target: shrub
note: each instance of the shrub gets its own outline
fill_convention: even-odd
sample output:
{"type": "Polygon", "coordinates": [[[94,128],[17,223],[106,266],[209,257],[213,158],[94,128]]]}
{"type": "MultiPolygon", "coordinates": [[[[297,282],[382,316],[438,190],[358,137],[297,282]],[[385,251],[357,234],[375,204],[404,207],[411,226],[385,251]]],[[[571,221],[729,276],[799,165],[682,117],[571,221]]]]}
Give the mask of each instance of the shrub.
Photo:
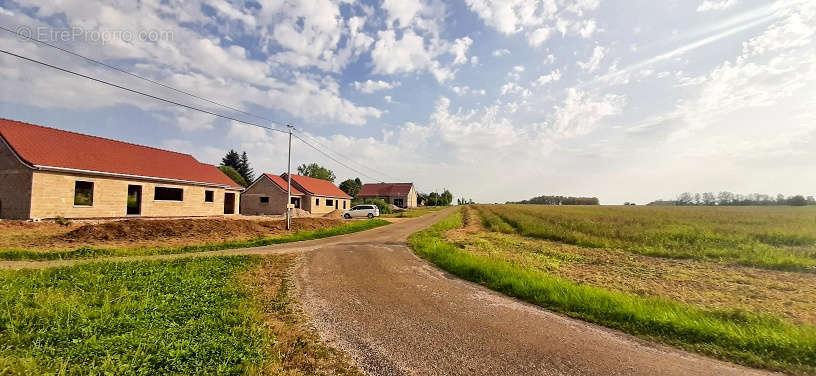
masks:
{"type": "Polygon", "coordinates": [[[357,199],[352,202],[352,206],[356,205],[365,204],[372,204],[377,206],[381,214],[391,214],[392,212],[390,205],[385,202],[384,200],[380,199],[357,199]]]}

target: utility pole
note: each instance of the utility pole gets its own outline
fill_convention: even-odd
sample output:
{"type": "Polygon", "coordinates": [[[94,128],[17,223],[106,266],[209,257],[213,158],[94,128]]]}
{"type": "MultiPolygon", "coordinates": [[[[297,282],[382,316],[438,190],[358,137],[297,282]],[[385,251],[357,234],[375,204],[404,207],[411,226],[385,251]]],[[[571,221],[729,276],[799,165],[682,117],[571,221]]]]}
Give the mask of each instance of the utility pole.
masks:
{"type": "Polygon", "coordinates": [[[287,172],[287,186],[286,221],[286,229],[289,230],[291,229],[292,206],[291,199],[291,166],[292,144],[292,131],[294,127],[287,124],[287,126],[289,133],[288,161],[287,172]]]}

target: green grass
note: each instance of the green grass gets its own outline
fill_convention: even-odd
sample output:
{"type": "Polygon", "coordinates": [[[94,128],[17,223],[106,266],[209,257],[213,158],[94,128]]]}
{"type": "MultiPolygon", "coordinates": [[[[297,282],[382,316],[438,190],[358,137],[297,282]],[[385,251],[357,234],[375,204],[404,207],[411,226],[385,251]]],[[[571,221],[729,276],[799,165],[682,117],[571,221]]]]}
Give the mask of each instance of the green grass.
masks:
{"type": "Polygon", "coordinates": [[[716,261],[768,269],[816,272],[816,208],[811,207],[577,207],[526,205],[476,205],[485,227],[493,231],[511,233],[586,247],[623,249],[630,252],[657,257],[716,261]]]}
{"type": "Polygon", "coordinates": [[[660,298],[650,298],[579,284],[509,262],[500,257],[467,253],[444,240],[444,231],[462,227],[462,213],[456,212],[430,228],[412,235],[408,241],[417,254],[444,269],[460,277],[514,297],[585,320],[640,336],[747,365],[798,373],[816,373],[816,327],[797,326],[771,316],[757,315],[743,311],[709,310],[660,298]]]}
{"type": "Polygon", "coordinates": [[[270,359],[266,350],[274,340],[263,327],[263,320],[249,289],[236,277],[257,263],[255,258],[235,257],[199,258],[159,262],[95,263],[71,267],[0,273],[0,363],[0,374],[59,374],[76,375],[99,374],[132,375],[175,374],[242,374],[249,369],[258,369],[270,359]]]}
{"type": "Polygon", "coordinates": [[[49,260],[72,259],[125,256],[156,255],[202,252],[255,247],[317,239],[363,231],[390,224],[390,222],[379,219],[349,222],[339,226],[331,228],[296,232],[294,234],[276,237],[266,237],[242,241],[232,241],[208,244],[192,245],[177,247],[151,248],[122,249],[83,247],[72,250],[47,252],[26,250],[0,250],[0,260],[38,260],[42,261],[49,260]]]}
{"type": "Polygon", "coordinates": [[[435,207],[424,207],[412,209],[404,211],[398,213],[394,213],[381,215],[381,217],[402,218],[413,218],[418,217],[444,209],[449,206],[437,206],[435,207]]]}

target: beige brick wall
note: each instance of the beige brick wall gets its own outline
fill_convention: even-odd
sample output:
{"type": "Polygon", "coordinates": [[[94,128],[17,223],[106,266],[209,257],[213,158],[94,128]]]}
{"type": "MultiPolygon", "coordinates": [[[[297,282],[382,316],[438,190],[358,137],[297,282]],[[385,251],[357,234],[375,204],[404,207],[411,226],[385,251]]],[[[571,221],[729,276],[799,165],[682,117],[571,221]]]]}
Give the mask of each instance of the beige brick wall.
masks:
{"type": "Polygon", "coordinates": [[[285,213],[287,197],[287,192],[283,190],[276,184],[269,180],[268,178],[262,177],[247,190],[241,194],[241,215],[281,215],[285,213]],[[260,203],[260,197],[269,197],[269,203],[260,203]]]}
{"type": "Polygon", "coordinates": [[[33,170],[20,161],[8,146],[4,140],[0,137],[0,219],[28,219],[31,202],[30,195],[33,170]]]}
{"type": "Polygon", "coordinates": [[[70,218],[101,218],[126,216],[126,210],[128,185],[141,185],[142,191],[141,217],[204,216],[224,215],[224,201],[226,192],[235,193],[235,213],[239,213],[239,192],[220,188],[178,184],[168,184],[146,181],[39,171],[33,173],[31,218],[52,218],[59,216],[70,218]],[[77,180],[94,182],[93,206],[74,206],[74,186],[77,180]],[[155,186],[178,188],[183,189],[183,201],[154,201],[154,190],[155,186]],[[205,190],[214,191],[214,203],[205,202],[205,190]]]}
{"type": "Polygon", "coordinates": [[[350,199],[338,199],[329,197],[317,196],[313,196],[309,195],[304,199],[307,204],[308,208],[303,208],[313,214],[323,214],[331,212],[335,210],[344,210],[344,202],[345,204],[345,209],[350,208],[350,199]],[[327,200],[332,200],[333,202],[331,206],[327,206],[327,200]],[[319,205],[316,204],[319,199],[319,205]],[[337,203],[336,207],[334,202],[337,203]]]}

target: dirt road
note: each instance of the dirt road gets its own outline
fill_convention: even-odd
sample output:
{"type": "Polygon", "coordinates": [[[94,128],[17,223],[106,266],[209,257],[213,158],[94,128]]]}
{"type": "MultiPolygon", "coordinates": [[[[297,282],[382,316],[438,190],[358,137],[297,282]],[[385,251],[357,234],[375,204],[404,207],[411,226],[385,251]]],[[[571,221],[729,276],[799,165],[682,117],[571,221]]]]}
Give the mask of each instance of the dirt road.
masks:
{"type": "Polygon", "coordinates": [[[389,226],[385,236],[357,238],[357,242],[326,245],[304,255],[294,277],[301,303],[325,340],[346,351],[370,374],[379,375],[415,374],[420,375],[738,375],[763,373],[647,342],[619,332],[565,317],[512,299],[444,273],[415,256],[404,244],[406,237],[420,224],[424,227],[444,216],[447,211],[404,223],[411,231],[394,231],[404,224],[389,226]]]}
{"type": "Polygon", "coordinates": [[[304,253],[294,277],[300,302],[324,339],[349,353],[365,371],[375,375],[685,375],[734,375],[763,373],[643,341],[619,332],[565,317],[512,299],[444,273],[415,256],[404,244],[409,234],[432,225],[451,211],[446,210],[371,230],[332,238],[246,249],[173,255],[39,262],[34,261],[0,262],[0,269],[42,268],[97,261],[128,261],[136,259],[166,259],[220,255],[304,253]]]}

